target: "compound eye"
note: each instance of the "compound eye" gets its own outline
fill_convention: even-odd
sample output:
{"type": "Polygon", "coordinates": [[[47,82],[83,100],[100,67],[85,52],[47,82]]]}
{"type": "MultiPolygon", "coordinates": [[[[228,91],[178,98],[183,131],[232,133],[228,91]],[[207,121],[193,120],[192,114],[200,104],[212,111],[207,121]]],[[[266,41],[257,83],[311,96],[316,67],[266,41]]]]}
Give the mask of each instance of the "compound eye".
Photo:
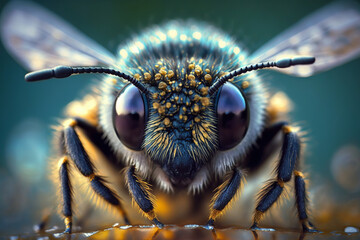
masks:
{"type": "Polygon", "coordinates": [[[115,101],[113,112],[113,122],[114,128],[118,137],[123,144],[129,148],[133,150],[141,150],[145,129],[145,114],[144,101],[139,91],[136,87],[132,85],[128,85],[120,92],[115,101]]]}
{"type": "Polygon", "coordinates": [[[227,83],[222,88],[219,94],[217,105],[218,128],[219,142],[219,150],[226,150],[231,148],[237,145],[244,137],[247,131],[249,123],[249,115],[248,110],[247,103],[244,98],[242,92],[235,86],[233,84],[227,83]]]}

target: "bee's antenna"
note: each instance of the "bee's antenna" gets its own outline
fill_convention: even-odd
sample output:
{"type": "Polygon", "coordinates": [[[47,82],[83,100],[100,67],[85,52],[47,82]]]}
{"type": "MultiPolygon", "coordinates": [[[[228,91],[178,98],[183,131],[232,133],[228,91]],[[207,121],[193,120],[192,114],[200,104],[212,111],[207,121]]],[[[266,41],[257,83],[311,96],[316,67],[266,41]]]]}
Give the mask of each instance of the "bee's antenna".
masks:
{"type": "Polygon", "coordinates": [[[209,95],[213,95],[224,83],[236,76],[238,76],[247,72],[260,69],[267,68],[276,67],[281,68],[285,68],[296,65],[311,64],[315,63],[315,58],[313,57],[298,57],[294,58],[286,58],[271,62],[266,62],[249,65],[248,66],[237,69],[221,77],[210,87],[208,91],[209,95]]]}
{"type": "Polygon", "coordinates": [[[74,67],[62,66],[58,66],[58,67],[31,72],[25,75],[25,79],[27,82],[31,82],[45,80],[52,78],[65,78],[70,76],[74,74],[91,73],[104,73],[117,76],[123,78],[127,80],[135,86],[142,92],[147,95],[151,92],[140,82],[133,77],[122,72],[112,69],[101,67],[74,67]]]}

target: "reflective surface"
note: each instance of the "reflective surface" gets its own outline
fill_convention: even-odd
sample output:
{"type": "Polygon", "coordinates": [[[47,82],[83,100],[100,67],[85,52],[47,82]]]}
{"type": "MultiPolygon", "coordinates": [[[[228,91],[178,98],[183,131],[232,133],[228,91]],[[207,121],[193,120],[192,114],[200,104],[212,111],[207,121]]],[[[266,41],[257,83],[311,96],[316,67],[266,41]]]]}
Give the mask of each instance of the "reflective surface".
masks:
{"type": "Polygon", "coordinates": [[[303,233],[292,230],[287,230],[283,229],[277,230],[271,229],[267,229],[252,231],[248,229],[238,228],[215,229],[210,230],[198,225],[177,226],[173,225],[166,225],[163,230],[151,225],[137,226],[118,226],[116,223],[114,226],[100,230],[92,231],[78,231],[72,234],[62,234],[55,228],[49,230],[45,233],[41,234],[26,234],[19,236],[11,236],[11,239],[94,239],[148,239],[159,240],[163,239],[170,240],[184,239],[193,240],[206,240],[210,239],[219,240],[245,239],[254,240],[266,240],[305,239],[309,240],[314,239],[344,240],[349,239],[354,240],[360,238],[359,229],[351,227],[344,228],[344,231],[313,233],[303,233]]]}
{"type": "Polygon", "coordinates": [[[134,150],[140,150],[142,144],[145,128],[145,113],[144,104],[143,100],[139,91],[136,87],[132,85],[128,85],[123,91],[117,98],[115,102],[113,116],[113,122],[116,133],[119,138],[123,144],[130,148],[134,150]]]}
{"type": "Polygon", "coordinates": [[[219,97],[217,107],[218,124],[219,146],[220,150],[226,150],[231,148],[237,145],[241,141],[245,134],[247,130],[249,122],[249,116],[246,102],[239,89],[232,84],[228,83],[222,87],[219,97]]]}

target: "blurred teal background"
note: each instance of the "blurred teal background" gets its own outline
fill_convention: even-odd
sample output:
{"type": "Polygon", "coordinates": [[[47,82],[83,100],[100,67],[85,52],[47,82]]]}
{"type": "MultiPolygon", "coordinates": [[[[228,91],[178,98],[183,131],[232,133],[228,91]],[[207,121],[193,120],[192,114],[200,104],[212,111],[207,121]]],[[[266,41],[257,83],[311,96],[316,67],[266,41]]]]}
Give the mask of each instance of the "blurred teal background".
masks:
{"type": "MultiPolygon", "coordinates": [[[[2,112],[0,130],[0,232],[18,232],[30,230],[35,220],[41,215],[30,210],[41,209],[41,199],[45,199],[51,188],[46,177],[46,159],[51,138],[50,125],[55,124],[65,105],[86,92],[88,83],[87,77],[76,77],[61,81],[48,81],[29,84],[24,81],[24,75],[28,72],[10,57],[2,45],[0,45],[0,108],[2,112]]],[[[143,28],[177,18],[186,19],[190,18],[202,20],[219,27],[243,43],[252,52],[302,18],[330,2],[325,0],[283,1],[276,0],[272,1],[187,1],[118,1],[114,0],[100,1],[51,1],[44,0],[36,2],[60,16],[91,38],[115,53],[119,43],[125,41],[132,35],[140,32],[143,28]]],[[[306,164],[314,184],[321,182],[327,183],[341,195],[340,199],[354,199],[359,197],[359,190],[350,190],[340,186],[331,172],[331,161],[334,155],[342,146],[351,145],[360,148],[360,113],[359,109],[360,99],[360,59],[356,59],[344,65],[308,78],[297,78],[270,71],[262,74],[273,91],[280,90],[285,92],[294,103],[295,107],[290,117],[308,132],[308,152],[306,164]]],[[[1,11],[7,1],[0,1],[1,11]]],[[[360,158],[356,159],[358,166],[360,158]]]]}

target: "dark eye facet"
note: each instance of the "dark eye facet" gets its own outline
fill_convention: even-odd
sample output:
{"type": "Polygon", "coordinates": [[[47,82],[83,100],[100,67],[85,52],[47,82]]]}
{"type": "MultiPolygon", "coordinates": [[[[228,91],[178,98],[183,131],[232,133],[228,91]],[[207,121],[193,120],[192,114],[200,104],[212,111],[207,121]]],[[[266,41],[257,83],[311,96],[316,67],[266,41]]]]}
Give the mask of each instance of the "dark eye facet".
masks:
{"type": "Polygon", "coordinates": [[[218,129],[219,141],[219,150],[226,150],[231,148],[237,145],[244,137],[248,128],[249,122],[249,115],[248,110],[247,103],[240,90],[235,86],[233,84],[227,83],[222,88],[220,91],[217,104],[218,129]]]}
{"type": "Polygon", "coordinates": [[[145,129],[145,114],[144,101],[139,91],[136,87],[132,85],[128,85],[120,92],[115,101],[113,112],[113,122],[114,128],[118,137],[124,145],[131,149],[136,150],[141,150],[145,129]]]}

